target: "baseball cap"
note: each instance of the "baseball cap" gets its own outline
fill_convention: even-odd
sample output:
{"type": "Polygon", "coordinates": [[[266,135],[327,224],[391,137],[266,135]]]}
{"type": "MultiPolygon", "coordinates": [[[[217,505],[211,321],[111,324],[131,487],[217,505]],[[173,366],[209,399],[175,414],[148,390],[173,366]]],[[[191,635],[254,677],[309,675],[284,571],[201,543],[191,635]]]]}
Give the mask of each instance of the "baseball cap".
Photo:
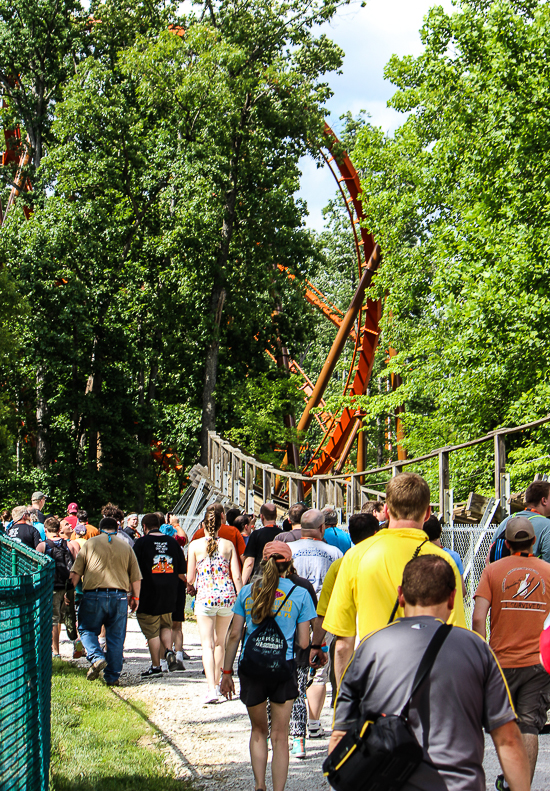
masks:
{"type": "Polygon", "coordinates": [[[510,519],[507,523],[505,533],[505,539],[509,541],[522,541],[534,538],[535,534],[532,523],[528,518],[519,516],[510,519]]]}
{"type": "Polygon", "coordinates": [[[37,491],[33,493],[31,497],[31,501],[37,501],[44,498],[46,499],[48,497],[44,493],[40,491],[37,491]]]}
{"type": "Polygon", "coordinates": [[[284,562],[292,560],[292,552],[288,543],[281,541],[272,541],[265,545],[263,552],[263,560],[267,560],[273,556],[277,555],[281,557],[284,562]]]}
{"type": "Polygon", "coordinates": [[[67,513],[75,513],[78,511],[78,507],[77,503],[73,502],[68,504],[67,509],[67,513]]]}

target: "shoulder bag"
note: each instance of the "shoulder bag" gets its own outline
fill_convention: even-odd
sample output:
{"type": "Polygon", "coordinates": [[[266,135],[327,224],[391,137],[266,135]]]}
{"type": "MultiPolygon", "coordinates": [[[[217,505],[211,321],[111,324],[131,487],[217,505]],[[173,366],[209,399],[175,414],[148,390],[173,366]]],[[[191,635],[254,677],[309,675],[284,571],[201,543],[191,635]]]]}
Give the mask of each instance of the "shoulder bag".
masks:
{"type": "Polygon", "coordinates": [[[421,660],[414,679],[411,693],[399,715],[368,714],[360,726],[345,735],[323,764],[323,771],[331,786],[339,791],[398,791],[423,761],[423,749],[408,724],[409,707],[412,699],[430,672],[441,647],[453,626],[443,623],[434,634],[421,660]]]}

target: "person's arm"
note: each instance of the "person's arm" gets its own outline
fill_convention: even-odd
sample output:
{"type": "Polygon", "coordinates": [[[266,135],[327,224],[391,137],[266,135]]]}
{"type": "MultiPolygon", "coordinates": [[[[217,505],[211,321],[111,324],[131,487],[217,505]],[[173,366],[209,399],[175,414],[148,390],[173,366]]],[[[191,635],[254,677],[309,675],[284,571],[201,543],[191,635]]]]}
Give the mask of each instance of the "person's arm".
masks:
{"type": "Polygon", "coordinates": [[[490,734],[493,740],[504,775],[511,791],[530,791],[530,771],[528,758],[518,725],[515,721],[511,721],[493,730],[490,734]]]}
{"type": "Polygon", "coordinates": [[[196,562],[195,547],[191,541],[189,545],[188,556],[188,560],[187,581],[189,586],[192,586],[195,580],[196,572],[196,562]]]}
{"type": "Polygon", "coordinates": [[[244,616],[234,613],[233,620],[226,644],[222,677],[220,685],[220,691],[226,698],[231,699],[235,691],[232,675],[234,662],[241,638],[245,620],[244,616]]]}
{"type": "Polygon", "coordinates": [[[475,604],[472,619],[472,629],[485,640],[486,638],[486,623],[487,617],[490,607],[490,602],[486,599],[479,595],[476,595],[475,600],[475,604]]]}
{"type": "Polygon", "coordinates": [[[139,601],[141,585],[141,579],[131,583],[131,595],[129,598],[129,605],[131,612],[135,612],[139,605],[139,601]]]}
{"type": "Polygon", "coordinates": [[[344,736],[346,735],[347,731],[341,730],[333,730],[329,741],[328,752],[329,754],[333,751],[344,736]]]}
{"type": "Polygon", "coordinates": [[[255,561],[253,557],[246,557],[244,565],[242,572],[242,583],[243,585],[247,584],[252,573],[254,566],[255,561]]]}
{"type": "Polygon", "coordinates": [[[305,622],[298,623],[296,629],[296,641],[299,647],[304,650],[309,647],[310,627],[310,621],[303,621],[305,622]]]}
{"type": "Polygon", "coordinates": [[[82,576],[78,574],[73,571],[71,571],[69,575],[69,580],[73,585],[73,587],[77,587],[76,586],[79,582],[82,576]]]}
{"type": "Polygon", "coordinates": [[[237,594],[242,589],[243,583],[238,555],[237,556],[237,551],[231,541],[231,556],[230,563],[231,573],[237,594]]]}
{"type": "Polygon", "coordinates": [[[335,636],[334,669],[337,683],[338,685],[354,653],[355,641],[355,637],[347,637],[335,636]]]}
{"type": "MultiPolygon", "coordinates": [[[[313,623],[312,646],[317,645],[322,645],[327,631],[322,627],[324,616],[318,616],[314,619],[313,623]]],[[[328,661],[328,654],[320,648],[311,648],[309,660],[310,665],[319,667],[325,665],[328,661]],[[317,660],[313,658],[318,657],[317,660]]]]}

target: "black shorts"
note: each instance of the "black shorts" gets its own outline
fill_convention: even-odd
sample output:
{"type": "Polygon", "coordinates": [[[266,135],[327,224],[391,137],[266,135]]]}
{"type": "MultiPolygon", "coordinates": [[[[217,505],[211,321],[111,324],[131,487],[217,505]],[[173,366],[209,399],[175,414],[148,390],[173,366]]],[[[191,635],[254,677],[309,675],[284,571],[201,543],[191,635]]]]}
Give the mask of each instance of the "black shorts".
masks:
{"type": "Polygon", "coordinates": [[[178,580],[178,585],[177,598],[173,613],[172,614],[172,621],[183,622],[185,619],[186,591],[186,586],[182,580],[178,580]]]}
{"type": "Polygon", "coordinates": [[[547,712],[550,707],[550,677],[541,664],[517,668],[503,668],[503,670],[518,719],[519,728],[522,733],[535,735],[539,733],[545,725],[547,717],[547,712]]]}
{"type": "Polygon", "coordinates": [[[282,704],[290,700],[294,700],[299,696],[296,667],[294,660],[288,660],[287,663],[292,672],[292,676],[288,681],[271,683],[268,676],[255,678],[242,674],[239,670],[240,690],[240,700],[248,707],[252,707],[260,704],[264,702],[268,699],[274,703],[282,704]]]}

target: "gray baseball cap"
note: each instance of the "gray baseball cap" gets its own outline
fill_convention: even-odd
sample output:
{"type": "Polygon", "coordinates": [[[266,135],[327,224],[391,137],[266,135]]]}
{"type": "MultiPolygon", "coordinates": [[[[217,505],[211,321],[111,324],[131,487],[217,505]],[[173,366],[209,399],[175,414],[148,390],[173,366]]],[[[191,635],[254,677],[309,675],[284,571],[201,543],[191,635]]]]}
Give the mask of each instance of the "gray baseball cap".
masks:
{"type": "Polygon", "coordinates": [[[31,501],[37,501],[41,499],[47,499],[47,495],[42,492],[38,491],[37,491],[32,494],[31,501]]]}

